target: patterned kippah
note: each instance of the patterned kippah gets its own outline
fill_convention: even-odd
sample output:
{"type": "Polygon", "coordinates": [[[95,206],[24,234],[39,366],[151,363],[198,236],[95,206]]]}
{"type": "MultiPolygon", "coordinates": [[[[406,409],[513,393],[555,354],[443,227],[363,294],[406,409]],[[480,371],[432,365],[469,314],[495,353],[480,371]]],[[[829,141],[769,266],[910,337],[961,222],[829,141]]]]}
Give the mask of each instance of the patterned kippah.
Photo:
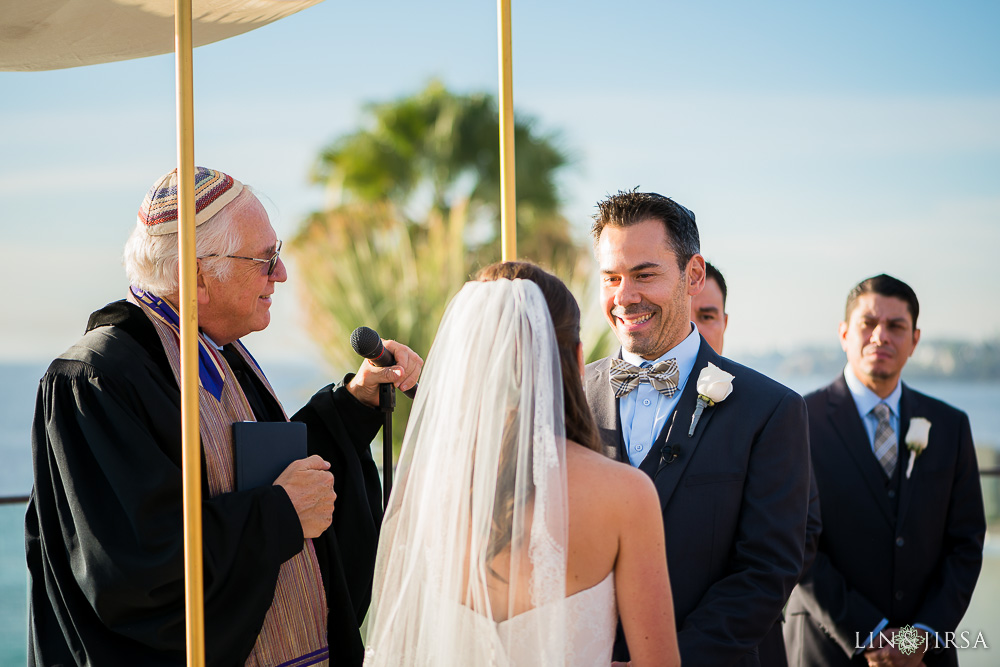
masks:
{"type": "MultiPolygon", "coordinates": [[[[138,212],[137,223],[145,228],[149,235],[158,235],[176,233],[178,228],[178,175],[176,169],[158,179],[147,193],[138,212]]],[[[225,173],[197,166],[194,179],[195,201],[195,226],[204,223],[239,195],[243,188],[241,183],[225,173]]]]}

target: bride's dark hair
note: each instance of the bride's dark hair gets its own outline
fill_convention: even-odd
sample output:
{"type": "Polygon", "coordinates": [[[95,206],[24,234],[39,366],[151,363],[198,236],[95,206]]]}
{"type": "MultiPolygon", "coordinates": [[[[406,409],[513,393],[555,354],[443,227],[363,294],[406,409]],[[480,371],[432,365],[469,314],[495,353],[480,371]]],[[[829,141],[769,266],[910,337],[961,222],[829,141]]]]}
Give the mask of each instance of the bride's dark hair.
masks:
{"type": "MultiPolygon", "coordinates": [[[[595,451],[600,451],[600,442],[595,420],[587,402],[578,365],[577,349],[580,342],[580,309],[571,292],[558,278],[535,265],[527,262],[499,262],[483,268],[476,276],[477,281],[486,282],[502,279],[521,279],[531,281],[538,286],[546,302],[553,325],[560,359],[564,408],[565,438],[595,451]]],[[[487,547],[486,556],[488,572],[497,579],[508,584],[507,573],[495,571],[492,560],[511,544],[512,512],[515,502],[515,464],[517,457],[510,442],[516,441],[516,434],[505,426],[505,444],[502,448],[498,468],[497,496],[494,503],[491,532],[487,547]]],[[[518,495],[530,496],[534,491],[534,485],[528,480],[518,491],[518,495]]],[[[509,420],[514,418],[515,412],[508,414],[509,420]]]]}
{"type": "Polygon", "coordinates": [[[491,281],[501,279],[524,279],[535,283],[540,289],[546,301],[554,327],[559,352],[562,379],[566,438],[598,452],[601,448],[595,420],[586,399],[577,359],[577,347],[580,343],[580,331],[581,311],[574,296],[560,279],[532,263],[512,261],[495,263],[482,269],[475,278],[480,281],[491,281]]]}

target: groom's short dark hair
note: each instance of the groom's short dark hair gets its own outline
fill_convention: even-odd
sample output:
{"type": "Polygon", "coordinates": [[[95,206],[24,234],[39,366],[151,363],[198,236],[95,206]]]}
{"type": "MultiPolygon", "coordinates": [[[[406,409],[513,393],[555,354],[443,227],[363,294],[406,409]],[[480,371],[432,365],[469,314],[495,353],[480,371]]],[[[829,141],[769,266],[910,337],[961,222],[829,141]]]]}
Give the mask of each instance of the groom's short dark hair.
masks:
{"type": "Polygon", "coordinates": [[[845,310],[845,322],[849,321],[851,314],[856,307],[858,298],[862,295],[872,293],[887,297],[894,297],[902,300],[907,304],[908,310],[911,315],[913,329],[917,329],[917,320],[919,312],[919,305],[917,297],[914,291],[909,285],[902,281],[886,274],[880,275],[868,278],[856,285],[850,292],[847,299],[845,310]]]}
{"type": "Polygon", "coordinates": [[[638,192],[637,189],[621,191],[614,195],[609,195],[603,200],[597,203],[597,212],[593,217],[592,235],[595,251],[605,227],[626,227],[652,219],[658,220],[664,224],[669,242],[677,260],[680,270],[684,271],[691,257],[700,252],[700,237],[693,212],[669,198],[654,192],[638,192]]]}

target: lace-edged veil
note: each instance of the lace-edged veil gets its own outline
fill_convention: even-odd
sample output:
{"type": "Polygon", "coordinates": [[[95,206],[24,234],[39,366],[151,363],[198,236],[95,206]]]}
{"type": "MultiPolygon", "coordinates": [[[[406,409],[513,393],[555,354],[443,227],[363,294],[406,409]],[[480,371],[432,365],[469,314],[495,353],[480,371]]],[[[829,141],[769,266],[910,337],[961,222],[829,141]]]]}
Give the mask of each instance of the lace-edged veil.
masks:
{"type": "Polygon", "coordinates": [[[528,280],[468,282],[449,304],[428,357],[406,431],[393,490],[381,532],[367,639],[365,665],[512,665],[506,619],[530,613],[529,632],[518,631],[518,654],[535,656],[536,664],[564,665],[567,520],[564,416],[559,354],[546,302],[538,286],[528,280]]]}

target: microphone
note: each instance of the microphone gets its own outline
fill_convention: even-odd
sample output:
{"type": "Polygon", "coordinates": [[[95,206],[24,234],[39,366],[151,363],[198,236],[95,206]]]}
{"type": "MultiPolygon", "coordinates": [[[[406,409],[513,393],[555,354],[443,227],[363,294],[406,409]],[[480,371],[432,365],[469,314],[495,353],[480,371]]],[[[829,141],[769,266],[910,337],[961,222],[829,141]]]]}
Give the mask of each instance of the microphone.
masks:
{"type": "Polygon", "coordinates": [[[668,465],[674,462],[679,457],[681,450],[681,446],[676,444],[671,446],[665,445],[661,451],[661,459],[660,461],[661,465],[668,465]]]}
{"type": "MultiPolygon", "coordinates": [[[[351,335],[351,346],[357,354],[367,359],[374,365],[378,367],[389,367],[396,364],[394,356],[391,351],[385,348],[379,335],[372,329],[363,325],[355,329],[351,335]]],[[[417,384],[402,393],[414,400],[417,388],[417,384]]]]}
{"type": "Polygon", "coordinates": [[[677,411],[676,408],[671,416],[666,438],[662,447],[659,465],[657,471],[658,472],[675,461],[679,456],[681,452],[681,448],[679,444],[670,445],[669,443],[672,432],[673,425],[676,418],[677,411]]]}

